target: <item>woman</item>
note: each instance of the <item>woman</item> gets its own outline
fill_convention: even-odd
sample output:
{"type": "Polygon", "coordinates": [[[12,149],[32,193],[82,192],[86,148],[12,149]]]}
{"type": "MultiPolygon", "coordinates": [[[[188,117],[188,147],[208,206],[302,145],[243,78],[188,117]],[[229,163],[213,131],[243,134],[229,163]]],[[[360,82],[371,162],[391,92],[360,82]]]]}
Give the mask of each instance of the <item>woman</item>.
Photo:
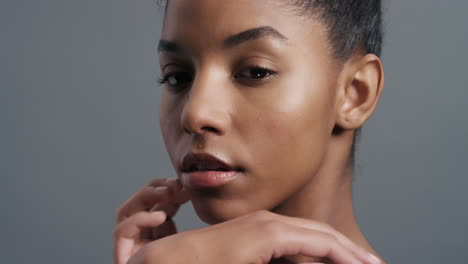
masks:
{"type": "Polygon", "coordinates": [[[161,102],[160,123],[166,148],[177,174],[177,180],[154,179],[120,207],[115,232],[115,263],[201,263],[325,263],[383,263],[361,232],[353,214],[351,194],[351,180],[353,148],[356,132],[374,111],[383,88],[383,67],[379,58],[381,41],[381,1],[262,0],[258,1],[170,0],[167,4],[162,36],[158,49],[161,68],[163,89],[161,102]],[[176,234],[171,219],[181,204],[190,200],[201,219],[213,226],[176,234]]]}

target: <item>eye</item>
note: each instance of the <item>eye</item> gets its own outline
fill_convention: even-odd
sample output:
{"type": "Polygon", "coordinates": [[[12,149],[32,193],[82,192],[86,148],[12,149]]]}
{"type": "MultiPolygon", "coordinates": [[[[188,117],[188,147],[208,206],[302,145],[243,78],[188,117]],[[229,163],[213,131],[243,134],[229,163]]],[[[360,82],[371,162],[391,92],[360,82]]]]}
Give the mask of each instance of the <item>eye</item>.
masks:
{"type": "Polygon", "coordinates": [[[254,66],[243,69],[234,76],[236,79],[240,79],[244,81],[257,82],[266,79],[275,74],[275,72],[266,68],[258,66],[254,66]]]}
{"type": "Polygon", "coordinates": [[[167,74],[165,75],[159,80],[160,84],[166,84],[167,82],[168,89],[176,93],[183,91],[192,81],[193,77],[192,76],[189,72],[180,71],[167,74]]]}
{"type": "Polygon", "coordinates": [[[270,76],[270,75],[274,73],[274,72],[266,68],[258,66],[252,66],[254,67],[249,67],[236,74],[235,78],[244,78],[259,79],[263,79],[270,76]]]}

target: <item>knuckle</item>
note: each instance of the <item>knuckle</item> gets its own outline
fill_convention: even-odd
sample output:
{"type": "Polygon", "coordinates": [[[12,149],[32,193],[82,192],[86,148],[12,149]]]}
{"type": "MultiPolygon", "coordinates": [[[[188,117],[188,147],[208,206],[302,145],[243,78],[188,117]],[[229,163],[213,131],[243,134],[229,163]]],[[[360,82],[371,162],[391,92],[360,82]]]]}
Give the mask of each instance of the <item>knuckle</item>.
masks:
{"type": "Polygon", "coordinates": [[[120,232],[119,227],[117,226],[115,227],[114,228],[112,232],[113,236],[114,237],[118,237],[120,232]]]}
{"type": "Polygon", "coordinates": [[[323,228],[323,229],[328,231],[329,230],[334,230],[334,228],[330,225],[327,223],[319,222],[315,223],[320,227],[323,228]]]}
{"type": "Polygon", "coordinates": [[[122,224],[119,224],[115,226],[112,233],[114,238],[115,238],[119,237],[122,232],[122,224]]]}
{"type": "Polygon", "coordinates": [[[136,221],[145,217],[149,214],[148,213],[144,211],[141,211],[136,213],[132,216],[130,217],[135,221],[136,221]]]}
{"type": "Polygon", "coordinates": [[[328,246],[327,247],[331,249],[335,249],[340,246],[339,241],[337,237],[329,233],[325,232],[318,231],[317,234],[317,236],[319,236],[321,241],[323,241],[323,244],[328,246]]]}
{"type": "Polygon", "coordinates": [[[119,216],[121,214],[122,210],[122,205],[118,206],[115,210],[115,215],[119,216]]]}
{"type": "Polygon", "coordinates": [[[316,229],[320,230],[322,232],[333,232],[334,230],[334,228],[330,225],[326,223],[313,220],[308,220],[308,221],[313,228],[316,229]]]}
{"type": "Polygon", "coordinates": [[[141,190],[139,194],[136,198],[136,203],[138,203],[149,209],[150,207],[154,206],[154,203],[158,201],[161,197],[161,195],[159,195],[155,192],[156,188],[157,187],[147,186],[141,190]]]}
{"type": "Polygon", "coordinates": [[[341,253],[340,255],[344,253],[347,251],[338,241],[335,237],[330,236],[328,242],[328,256],[337,255],[340,253],[341,253]]]}
{"type": "Polygon", "coordinates": [[[261,226],[263,229],[262,233],[268,235],[269,239],[275,242],[280,240],[284,235],[283,232],[284,232],[284,228],[283,224],[277,221],[271,220],[269,220],[262,223],[261,222],[261,226]]]}
{"type": "Polygon", "coordinates": [[[345,249],[341,246],[340,245],[340,244],[336,242],[331,244],[330,243],[327,255],[330,256],[337,255],[341,255],[343,254],[345,249]]]}
{"type": "Polygon", "coordinates": [[[163,184],[167,181],[166,180],[165,178],[156,178],[154,179],[153,179],[146,184],[146,186],[158,186],[163,184]]]}
{"type": "Polygon", "coordinates": [[[148,212],[138,212],[128,217],[123,221],[120,224],[120,225],[125,224],[136,224],[140,222],[146,217],[147,213],[148,212]]]}
{"type": "Polygon", "coordinates": [[[116,210],[116,217],[117,223],[121,222],[123,219],[127,218],[127,216],[125,212],[126,211],[124,205],[119,206],[116,210]]]}
{"type": "Polygon", "coordinates": [[[253,218],[261,221],[263,220],[267,220],[271,219],[272,215],[272,213],[266,210],[261,210],[259,211],[253,212],[251,215],[253,218]]]}
{"type": "Polygon", "coordinates": [[[330,236],[334,237],[334,239],[338,241],[339,239],[340,234],[335,228],[330,225],[326,223],[318,223],[320,228],[325,232],[329,234],[330,234],[330,236]]]}
{"type": "Polygon", "coordinates": [[[336,246],[340,244],[337,242],[339,242],[337,237],[331,234],[327,233],[322,233],[322,234],[326,240],[331,245],[336,246]]]}

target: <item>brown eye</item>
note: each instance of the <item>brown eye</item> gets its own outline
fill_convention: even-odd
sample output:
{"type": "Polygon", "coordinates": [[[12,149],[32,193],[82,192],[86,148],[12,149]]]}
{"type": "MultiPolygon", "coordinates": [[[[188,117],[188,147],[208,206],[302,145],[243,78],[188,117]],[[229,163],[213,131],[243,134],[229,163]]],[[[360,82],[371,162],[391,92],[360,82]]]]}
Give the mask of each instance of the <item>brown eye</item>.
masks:
{"type": "Polygon", "coordinates": [[[250,67],[243,70],[236,74],[235,78],[242,78],[258,80],[264,79],[274,74],[274,72],[268,69],[262,67],[256,66],[252,67],[250,67]]]}
{"type": "Polygon", "coordinates": [[[185,72],[179,71],[181,72],[176,72],[169,74],[165,75],[160,81],[161,85],[167,83],[168,87],[168,89],[174,92],[180,92],[184,89],[192,82],[192,78],[193,78],[191,74],[187,72],[185,72]]]}

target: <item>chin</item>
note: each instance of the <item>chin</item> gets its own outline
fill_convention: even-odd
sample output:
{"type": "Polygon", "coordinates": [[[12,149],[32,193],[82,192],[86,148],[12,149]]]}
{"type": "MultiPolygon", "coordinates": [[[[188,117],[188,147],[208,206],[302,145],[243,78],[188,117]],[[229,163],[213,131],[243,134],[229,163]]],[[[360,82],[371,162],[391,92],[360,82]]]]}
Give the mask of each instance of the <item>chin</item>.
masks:
{"type": "Polygon", "coordinates": [[[192,197],[192,202],[194,209],[201,220],[206,223],[211,225],[216,224],[230,220],[247,214],[255,211],[265,209],[261,208],[252,207],[252,203],[247,200],[227,200],[219,199],[211,197],[192,197]]]}

